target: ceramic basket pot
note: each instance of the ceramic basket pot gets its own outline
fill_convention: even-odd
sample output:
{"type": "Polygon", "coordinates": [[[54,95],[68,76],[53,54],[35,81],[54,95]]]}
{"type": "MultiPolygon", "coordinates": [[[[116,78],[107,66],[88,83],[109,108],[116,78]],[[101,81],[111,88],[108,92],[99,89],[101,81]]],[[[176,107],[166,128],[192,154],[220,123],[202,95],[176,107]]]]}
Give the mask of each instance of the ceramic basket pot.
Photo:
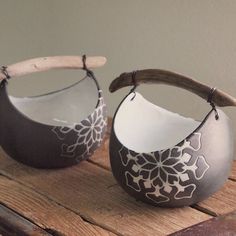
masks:
{"type": "Polygon", "coordinates": [[[110,140],[110,160],[113,174],[118,182],[126,192],[135,198],[153,205],[165,207],[180,207],[194,204],[205,199],[218,190],[224,183],[227,179],[231,168],[234,155],[234,145],[232,129],[232,125],[229,119],[222,110],[214,106],[236,106],[236,100],[232,97],[217,89],[213,89],[196,81],[175,73],[161,70],[144,70],[133,73],[127,73],[123,74],[112,82],[109,90],[113,92],[120,88],[130,85],[135,86],[131,91],[123,100],[117,108],[113,121],[110,140]],[[208,100],[211,108],[209,112],[202,121],[197,121],[166,110],[147,101],[142,95],[135,91],[135,87],[142,83],[163,83],[187,89],[208,100]]]}
{"type": "Polygon", "coordinates": [[[106,119],[106,108],[100,87],[93,73],[87,67],[95,67],[102,66],[105,62],[105,58],[99,57],[88,57],[85,64],[85,58],[65,56],[63,57],[50,57],[33,59],[15,64],[7,67],[3,67],[0,76],[2,80],[0,90],[0,144],[7,154],[18,161],[31,166],[41,168],[55,168],[64,167],[76,164],[92,155],[95,150],[99,147],[103,139],[105,132],[107,123],[106,119]],[[84,67],[87,73],[83,79],[68,87],[63,89],[39,96],[22,98],[17,98],[9,95],[8,88],[11,82],[10,78],[35,72],[44,71],[50,69],[79,69],[84,67]]]}

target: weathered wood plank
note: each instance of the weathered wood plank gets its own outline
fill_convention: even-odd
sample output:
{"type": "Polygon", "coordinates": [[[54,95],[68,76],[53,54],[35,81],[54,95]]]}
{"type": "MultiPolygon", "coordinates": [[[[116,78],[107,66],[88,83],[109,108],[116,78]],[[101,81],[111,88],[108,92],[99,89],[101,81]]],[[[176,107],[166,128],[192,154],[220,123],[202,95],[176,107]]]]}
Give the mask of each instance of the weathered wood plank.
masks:
{"type": "Polygon", "coordinates": [[[234,161],[234,162],[231,173],[230,178],[232,180],[236,181],[236,161],[234,161]]]}
{"type": "Polygon", "coordinates": [[[110,171],[105,170],[91,163],[86,162],[80,163],[80,165],[69,168],[56,170],[39,170],[24,166],[1,154],[1,173],[9,176],[17,181],[30,187],[53,200],[81,215],[90,222],[110,230],[118,234],[127,235],[165,235],[182,229],[210,218],[210,216],[199,211],[189,207],[176,209],[166,209],[153,207],[136,201],[125,193],[117,184],[110,171]]]}
{"type": "Polygon", "coordinates": [[[196,205],[200,209],[207,212],[211,212],[216,215],[220,215],[229,213],[236,210],[236,182],[229,180],[225,183],[225,184],[221,189],[221,190],[216,193],[206,200],[196,205]]]}
{"type": "Polygon", "coordinates": [[[41,228],[24,218],[5,206],[4,207],[1,203],[0,206],[0,235],[15,236],[13,235],[30,236],[28,235],[40,236],[45,235],[43,236],[48,236],[52,235],[48,233],[41,228]]]}
{"type": "MultiPolygon", "coordinates": [[[[2,202],[9,207],[23,216],[29,219],[42,228],[47,229],[51,232],[57,232],[57,235],[85,235],[92,236],[98,235],[102,236],[115,235],[101,228],[83,221],[79,215],[72,212],[73,211],[68,210],[36,192],[33,190],[5,177],[0,176],[0,202],[2,202]]],[[[42,235],[40,234],[36,234],[38,231],[31,224],[22,225],[22,221],[17,220],[13,213],[11,217],[10,212],[5,220],[11,227],[13,231],[13,229],[25,231],[29,228],[31,232],[35,229],[35,234],[27,234],[30,235],[42,235]]],[[[6,215],[0,207],[0,226],[2,223],[1,217],[6,217],[6,215]]]]}
{"type": "Polygon", "coordinates": [[[193,235],[198,236],[221,235],[228,235],[228,236],[232,235],[232,236],[236,234],[236,212],[232,212],[232,213],[208,220],[180,231],[172,234],[168,236],[186,236],[193,235]]]}

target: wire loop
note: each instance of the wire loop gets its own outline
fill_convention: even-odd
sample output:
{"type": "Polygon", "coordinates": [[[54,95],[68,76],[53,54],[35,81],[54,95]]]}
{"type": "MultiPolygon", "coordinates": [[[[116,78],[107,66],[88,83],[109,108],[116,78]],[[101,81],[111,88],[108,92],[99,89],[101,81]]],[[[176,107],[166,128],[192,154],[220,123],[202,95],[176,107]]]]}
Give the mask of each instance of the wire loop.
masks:
{"type": "Polygon", "coordinates": [[[82,69],[87,71],[88,69],[86,63],[86,57],[85,53],[82,57],[83,67],[82,69]]]}
{"type": "Polygon", "coordinates": [[[100,86],[92,70],[88,69],[87,65],[86,64],[86,58],[87,58],[85,54],[82,56],[83,67],[81,68],[86,71],[86,75],[94,80],[97,87],[100,92],[100,89],[101,91],[100,86]]]}
{"type": "Polygon", "coordinates": [[[88,68],[86,64],[86,56],[85,53],[82,57],[83,67],[82,69],[86,71],[87,75],[88,76],[94,79],[95,81],[96,79],[94,73],[89,69],[88,68]]]}
{"type": "Polygon", "coordinates": [[[215,112],[215,119],[218,120],[219,119],[219,115],[215,105],[213,101],[212,101],[214,93],[216,90],[216,89],[214,86],[213,89],[212,87],[208,96],[207,102],[212,106],[212,108],[215,112]]]}
{"type": "Polygon", "coordinates": [[[133,70],[131,77],[132,75],[131,79],[132,79],[133,86],[130,91],[130,95],[132,93],[134,93],[134,95],[131,99],[132,102],[136,96],[136,92],[135,91],[138,85],[136,80],[136,76],[137,70],[135,70],[134,72],[133,70]]]}
{"type": "Polygon", "coordinates": [[[1,69],[0,69],[3,74],[5,75],[5,79],[9,80],[11,78],[7,70],[7,66],[1,66],[1,69]]]}

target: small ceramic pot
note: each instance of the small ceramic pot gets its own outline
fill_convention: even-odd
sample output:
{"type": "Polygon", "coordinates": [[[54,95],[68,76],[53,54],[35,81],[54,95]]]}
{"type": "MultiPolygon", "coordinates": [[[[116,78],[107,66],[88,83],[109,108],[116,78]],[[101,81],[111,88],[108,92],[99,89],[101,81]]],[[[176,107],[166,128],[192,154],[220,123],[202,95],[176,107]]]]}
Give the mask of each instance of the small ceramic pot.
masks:
{"type": "MultiPolygon", "coordinates": [[[[11,82],[4,79],[1,84],[0,93],[0,143],[5,152],[18,161],[31,166],[41,168],[56,168],[70,166],[78,163],[90,157],[93,153],[100,145],[104,136],[107,124],[106,108],[100,87],[93,73],[86,68],[87,74],[84,79],[64,89],[40,96],[23,98],[17,98],[13,97],[8,94],[8,86],[11,82]]],[[[71,61],[66,57],[55,58],[35,59],[40,71],[48,69],[52,59],[55,65],[49,68],[58,68],[58,62],[64,68],[68,68],[73,61],[78,63],[73,68],[81,68],[81,58],[73,57],[71,61]]],[[[13,73],[14,66],[9,66],[9,73],[13,73]]],[[[22,62],[28,65],[30,62],[22,62]]],[[[21,65],[20,69],[25,69],[21,65]]],[[[2,73],[6,75],[6,70],[2,73]]]]}
{"type": "MultiPolygon", "coordinates": [[[[229,175],[234,155],[234,141],[232,130],[232,125],[229,119],[222,110],[216,108],[213,102],[220,100],[218,104],[223,106],[222,101],[228,105],[236,105],[234,98],[225,95],[222,91],[209,88],[207,93],[199,91],[199,86],[195,90],[195,81],[180,77],[171,72],[156,70],[151,70],[151,76],[147,76],[147,71],[138,71],[133,79],[131,74],[123,74],[111,84],[110,90],[114,91],[119,88],[135,83],[135,88],[145,77],[142,75],[145,74],[147,82],[151,78],[153,82],[160,82],[161,75],[165,74],[165,80],[168,76],[171,81],[179,78],[179,82],[192,88],[191,90],[198,94],[201,92],[202,97],[208,98],[208,101],[211,105],[211,109],[204,119],[200,122],[190,118],[186,118],[175,113],[170,112],[151,103],[142,97],[142,95],[133,90],[128,94],[117,108],[113,121],[110,139],[110,160],[113,174],[117,181],[125,191],[136,199],[156,206],[167,207],[180,207],[194,204],[207,198],[221,187],[227,179],[229,175]],[[218,98],[222,95],[221,99],[218,98]]],[[[178,84],[179,87],[185,87],[178,84]]]]}

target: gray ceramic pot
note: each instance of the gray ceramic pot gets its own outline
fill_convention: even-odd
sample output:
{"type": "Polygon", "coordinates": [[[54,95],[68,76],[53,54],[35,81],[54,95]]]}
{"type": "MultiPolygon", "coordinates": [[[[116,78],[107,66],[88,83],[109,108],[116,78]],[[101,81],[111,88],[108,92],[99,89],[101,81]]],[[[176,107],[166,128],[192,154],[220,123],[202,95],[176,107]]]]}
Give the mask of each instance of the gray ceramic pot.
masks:
{"type": "MultiPolygon", "coordinates": [[[[205,199],[218,190],[224,183],[227,179],[229,175],[234,155],[234,145],[232,129],[232,125],[229,119],[222,110],[216,108],[212,102],[212,109],[201,122],[196,121],[165,110],[147,101],[138,93],[133,90],[126,96],[117,109],[113,121],[110,140],[110,160],[113,174],[117,181],[125,191],[136,199],[156,206],[167,207],[180,207],[194,204],[205,199]]],[[[111,86],[111,91],[116,89],[112,86],[122,79],[118,78],[111,86]]],[[[123,82],[127,85],[127,81],[123,82]]]]}
{"type": "Polygon", "coordinates": [[[23,98],[16,98],[8,95],[8,86],[11,82],[8,83],[6,79],[2,81],[0,89],[0,143],[3,149],[11,157],[18,161],[31,166],[41,168],[55,168],[64,167],[76,164],[90,157],[93,153],[100,145],[103,139],[107,125],[106,108],[102,94],[97,81],[92,72],[90,71],[85,78],[69,87],[42,96],[23,98]]]}

